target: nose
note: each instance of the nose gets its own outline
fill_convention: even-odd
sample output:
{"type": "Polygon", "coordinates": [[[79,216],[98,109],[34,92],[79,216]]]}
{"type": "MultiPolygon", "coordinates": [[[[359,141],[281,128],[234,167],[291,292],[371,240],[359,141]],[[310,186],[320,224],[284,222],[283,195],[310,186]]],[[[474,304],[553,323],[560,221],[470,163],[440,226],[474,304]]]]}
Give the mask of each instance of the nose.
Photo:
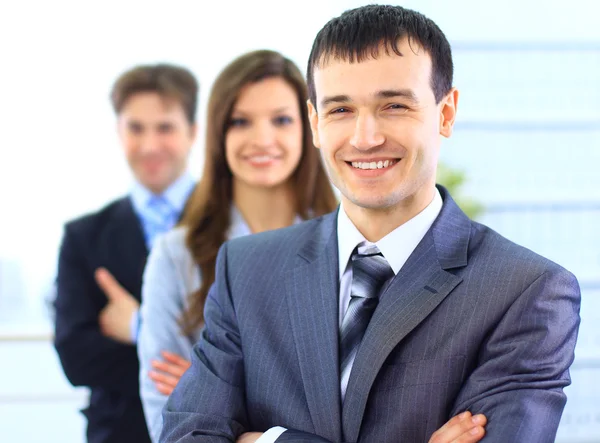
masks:
{"type": "Polygon", "coordinates": [[[275,135],[275,129],[270,121],[257,121],[253,126],[251,135],[252,139],[252,143],[257,147],[269,147],[274,144],[276,136],[275,135]]]}
{"type": "Polygon", "coordinates": [[[354,131],[349,143],[358,150],[368,150],[380,146],[384,143],[385,138],[379,129],[377,118],[372,115],[365,114],[357,116],[354,131]]]}
{"type": "Polygon", "coordinates": [[[150,154],[158,151],[160,147],[160,135],[152,131],[145,131],[145,132],[140,141],[140,145],[141,151],[145,154],[150,154]]]}

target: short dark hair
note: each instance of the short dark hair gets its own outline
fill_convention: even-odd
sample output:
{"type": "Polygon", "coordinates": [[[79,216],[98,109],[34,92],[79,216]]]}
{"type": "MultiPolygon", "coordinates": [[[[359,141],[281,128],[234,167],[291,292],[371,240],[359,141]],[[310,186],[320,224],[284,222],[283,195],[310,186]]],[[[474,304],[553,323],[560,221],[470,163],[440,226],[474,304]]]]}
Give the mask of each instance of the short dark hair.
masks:
{"type": "Polygon", "coordinates": [[[166,99],[176,100],[182,106],[189,122],[193,124],[196,119],[196,115],[198,88],[198,82],[192,73],[185,68],[169,64],[157,64],[155,65],[145,65],[137,66],[125,72],[118,78],[113,86],[110,96],[114,111],[119,114],[130,97],[135,94],[145,92],[154,92],[166,99]]]}
{"type": "Polygon", "coordinates": [[[432,62],[431,86],[437,103],[451,90],[453,78],[453,64],[450,44],[441,30],[432,20],[415,11],[398,6],[384,5],[369,5],[349,10],[331,20],[320,30],[315,39],[308,62],[307,78],[309,97],[313,105],[317,106],[313,72],[316,66],[326,64],[330,58],[346,61],[351,63],[363,61],[370,57],[376,58],[382,43],[387,53],[391,50],[398,55],[402,55],[398,48],[398,41],[406,37],[419,45],[430,55],[432,62]]]}

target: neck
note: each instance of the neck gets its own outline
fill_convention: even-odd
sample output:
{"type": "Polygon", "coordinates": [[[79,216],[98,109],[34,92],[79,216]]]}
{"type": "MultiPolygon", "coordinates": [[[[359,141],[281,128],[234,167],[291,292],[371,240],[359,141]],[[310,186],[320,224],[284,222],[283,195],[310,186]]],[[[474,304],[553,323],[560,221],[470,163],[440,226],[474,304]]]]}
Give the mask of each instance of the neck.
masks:
{"type": "Polygon", "coordinates": [[[367,240],[371,242],[377,242],[395,229],[409,221],[421,212],[432,202],[436,188],[432,187],[420,191],[404,199],[396,205],[384,208],[365,208],[352,203],[344,197],[343,200],[343,207],[349,218],[365,238],[367,240]]]}
{"type": "Polygon", "coordinates": [[[151,192],[156,195],[161,195],[170,187],[182,177],[186,172],[185,170],[181,170],[169,183],[165,183],[158,185],[145,184],[138,180],[139,183],[151,192]]]}
{"type": "Polygon", "coordinates": [[[292,187],[288,184],[272,188],[257,187],[253,187],[242,184],[234,180],[233,187],[233,201],[236,207],[240,212],[252,232],[255,233],[286,227],[291,225],[297,215],[296,206],[295,195],[292,187]]]}

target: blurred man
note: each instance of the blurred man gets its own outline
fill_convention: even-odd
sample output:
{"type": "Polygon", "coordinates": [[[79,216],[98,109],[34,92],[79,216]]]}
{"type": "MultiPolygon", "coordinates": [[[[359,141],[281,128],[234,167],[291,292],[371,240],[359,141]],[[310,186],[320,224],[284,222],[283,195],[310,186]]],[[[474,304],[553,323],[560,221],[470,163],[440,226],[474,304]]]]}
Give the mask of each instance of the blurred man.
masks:
{"type": "Polygon", "coordinates": [[[563,388],[568,385],[579,323],[580,292],[575,277],[560,266],[512,242],[464,215],[444,188],[435,184],[441,140],[452,135],[459,93],[453,86],[453,65],[450,45],[436,23],[418,13],[398,6],[371,5],[351,10],[328,22],[316,37],[308,64],[309,110],[313,137],[333,182],[342,195],[339,211],[292,227],[225,242],[218,256],[215,282],[205,305],[205,329],[192,355],[192,364],[171,395],[163,413],[164,427],[161,441],[172,442],[331,442],[399,443],[476,441],[483,436],[484,414],[486,418],[484,442],[552,442],[566,401],[563,388]],[[463,410],[475,414],[471,428],[456,426],[456,432],[446,432],[461,420],[463,410]]]}
{"type": "Polygon", "coordinates": [[[176,66],[161,64],[152,66],[139,66],[123,74],[112,88],[111,99],[118,121],[118,132],[126,158],[136,180],[128,195],[110,203],[98,212],[84,216],[66,224],[59,257],[57,282],[55,346],[67,378],[75,386],[87,386],[91,391],[89,407],[83,411],[88,421],[87,438],[89,443],[137,443],[150,441],[139,396],[139,369],[135,345],[138,326],[142,276],[148,251],[157,235],[170,229],[178,220],[195,182],[187,172],[188,156],[196,135],[197,81],[188,70],[176,66]]]}

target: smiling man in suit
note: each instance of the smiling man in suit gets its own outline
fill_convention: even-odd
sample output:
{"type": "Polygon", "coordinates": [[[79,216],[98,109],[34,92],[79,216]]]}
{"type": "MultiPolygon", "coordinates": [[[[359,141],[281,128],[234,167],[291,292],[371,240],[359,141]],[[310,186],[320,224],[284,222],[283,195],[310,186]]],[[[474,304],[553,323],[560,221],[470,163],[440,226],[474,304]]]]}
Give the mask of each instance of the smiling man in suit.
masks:
{"type": "Polygon", "coordinates": [[[316,37],[308,64],[309,110],[315,145],[320,149],[331,179],[343,195],[338,212],[286,229],[234,240],[223,245],[218,258],[215,283],[206,302],[206,328],[194,350],[191,368],[182,378],[165,408],[162,442],[344,442],[411,443],[428,441],[469,441],[467,436],[449,440],[433,433],[451,417],[464,411],[486,415],[485,442],[552,442],[566,401],[563,389],[568,384],[579,322],[580,292],[574,276],[556,264],[512,242],[464,215],[444,188],[435,184],[441,139],[452,135],[459,95],[452,82],[453,66],[450,46],[441,30],[427,17],[402,7],[374,5],[351,10],[327,23],[316,37]]]}
{"type": "Polygon", "coordinates": [[[194,181],[186,171],[188,156],[196,135],[197,81],[189,71],[177,66],[160,64],[151,66],[139,66],[123,74],[114,85],[111,97],[118,121],[118,133],[135,181],[130,194],[111,203],[97,212],[67,223],[59,255],[56,298],[55,345],[66,376],[73,385],[90,387],[91,393],[89,407],[83,411],[88,421],[87,440],[91,443],[141,443],[150,441],[139,396],[139,368],[135,345],[137,332],[142,276],[148,251],[157,235],[168,230],[175,224],[194,185],[194,181]]]}

